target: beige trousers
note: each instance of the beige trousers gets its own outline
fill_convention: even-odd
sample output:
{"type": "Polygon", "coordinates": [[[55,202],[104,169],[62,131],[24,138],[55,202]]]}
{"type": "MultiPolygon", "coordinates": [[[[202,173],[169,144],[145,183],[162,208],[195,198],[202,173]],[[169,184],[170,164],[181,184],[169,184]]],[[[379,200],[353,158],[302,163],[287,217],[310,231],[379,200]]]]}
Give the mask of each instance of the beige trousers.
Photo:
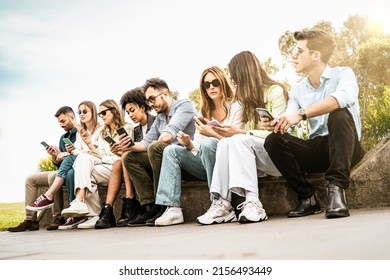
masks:
{"type": "Polygon", "coordinates": [[[89,214],[86,216],[96,216],[100,214],[101,209],[101,205],[100,198],[98,193],[97,184],[107,186],[111,174],[112,166],[111,164],[105,164],[98,158],[89,154],[81,154],[77,156],[77,157],[73,165],[75,176],[75,193],[77,189],[86,189],[86,194],[85,201],[89,211],[89,214]]]}
{"type": "MultiPolygon", "coordinates": [[[[45,172],[39,172],[31,175],[26,178],[25,185],[25,205],[32,203],[38,198],[38,187],[50,187],[52,184],[56,176],[57,171],[47,171],[45,172]]],[[[63,195],[62,188],[55,193],[54,199],[54,206],[52,210],[53,217],[60,214],[63,208],[63,195]]],[[[26,210],[26,220],[37,220],[37,212],[33,211],[26,210]]]]}

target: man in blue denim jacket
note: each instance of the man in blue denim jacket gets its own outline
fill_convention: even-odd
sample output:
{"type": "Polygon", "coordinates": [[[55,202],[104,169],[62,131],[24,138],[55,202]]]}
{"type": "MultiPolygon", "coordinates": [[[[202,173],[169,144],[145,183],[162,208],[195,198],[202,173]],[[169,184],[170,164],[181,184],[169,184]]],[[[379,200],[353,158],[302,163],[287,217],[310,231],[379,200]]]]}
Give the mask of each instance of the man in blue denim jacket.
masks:
{"type": "Polygon", "coordinates": [[[194,115],[196,117],[196,111],[192,103],[187,100],[174,100],[166,82],[158,78],[153,78],[146,81],[144,86],[145,94],[148,103],[158,114],[152,126],[141,142],[137,142],[129,148],[130,140],[127,136],[120,141],[120,146],[127,147],[122,151],[129,151],[124,158],[123,162],[127,170],[132,181],[142,207],[140,214],[133,220],[129,222],[128,226],[138,226],[147,225],[154,226],[154,221],[165,212],[166,206],[156,205],[155,200],[162,161],[163,151],[165,147],[171,144],[178,144],[177,139],[178,132],[182,131],[189,135],[193,138],[195,131],[194,115]]]}
{"type": "Polygon", "coordinates": [[[307,76],[291,89],[286,113],[272,122],[263,121],[267,129],[276,132],[271,134],[266,138],[265,147],[275,165],[293,189],[297,192],[299,202],[297,207],[288,213],[288,217],[300,217],[322,211],[320,205],[315,195],[315,187],[307,181],[305,173],[320,173],[325,172],[325,178],[329,181],[328,194],[328,203],[325,215],[328,218],[346,217],[350,215],[345,198],[345,190],[349,185],[350,169],[362,159],[364,152],[360,143],[361,129],[358,98],[358,86],[355,74],[350,67],[329,67],[328,62],[336,46],[335,41],[329,33],[321,30],[306,30],[293,33],[297,43],[297,48],[293,58],[297,73],[303,73],[307,76]],[[298,124],[301,120],[307,120],[310,129],[309,140],[302,140],[287,133],[291,126],[298,124]]]}

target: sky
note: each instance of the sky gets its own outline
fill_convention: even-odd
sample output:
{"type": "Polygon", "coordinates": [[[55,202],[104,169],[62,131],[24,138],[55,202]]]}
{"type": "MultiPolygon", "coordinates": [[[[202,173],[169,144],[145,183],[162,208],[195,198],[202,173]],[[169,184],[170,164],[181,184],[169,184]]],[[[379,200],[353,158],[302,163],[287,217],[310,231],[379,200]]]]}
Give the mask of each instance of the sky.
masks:
{"type": "MultiPolygon", "coordinates": [[[[40,142],[58,145],[58,140],[63,131],[59,126],[54,115],[58,108],[64,105],[71,106],[76,111],[79,103],[85,100],[93,101],[97,106],[106,99],[119,100],[126,91],[143,84],[148,78],[157,77],[165,79],[171,90],[179,92],[183,99],[198,86],[200,75],[204,69],[213,65],[225,67],[234,55],[245,50],[255,53],[262,62],[270,57],[275,64],[281,62],[277,39],[286,31],[294,31],[309,27],[323,20],[330,21],[337,30],[350,15],[367,16],[384,28],[385,32],[390,32],[389,8],[388,0],[337,0],[320,1],[306,0],[285,1],[227,0],[168,0],[118,1],[86,0],[82,1],[70,0],[0,0],[0,143],[2,159],[0,163],[0,202],[24,202],[24,181],[27,176],[36,172],[39,160],[47,156],[40,142]]],[[[293,79],[292,69],[285,69],[275,78],[293,79]]]]}

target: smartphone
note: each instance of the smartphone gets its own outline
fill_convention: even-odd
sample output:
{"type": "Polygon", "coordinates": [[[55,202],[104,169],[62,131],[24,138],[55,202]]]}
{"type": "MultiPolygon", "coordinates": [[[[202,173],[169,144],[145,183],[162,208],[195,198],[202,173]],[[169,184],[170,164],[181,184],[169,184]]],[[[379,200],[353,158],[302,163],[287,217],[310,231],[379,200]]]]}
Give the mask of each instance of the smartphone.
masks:
{"type": "Polygon", "coordinates": [[[202,124],[207,125],[207,123],[205,119],[206,118],[199,116],[201,117],[197,117],[197,118],[202,124]]]}
{"type": "Polygon", "coordinates": [[[208,125],[220,127],[222,127],[222,125],[216,120],[210,120],[208,123],[208,125]]]}
{"type": "Polygon", "coordinates": [[[46,148],[51,147],[44,141],[42,141],[41,144],[46,148]]]}
{"type": "Polygon", "coordinates": [[[124,128],[125,127],[121,127],[117,129],[118,136],[119,135],[125,134],[127,137],[128,134],[124,128]]]}
{"type": "Polygon", "coordinates": [[[273,115],[267,110],[263,108],[256,108],[256,112],[259,114],[261,118],[268,118],[270,122],[271,121],[274,119],[273,115]]]}
{"type": "Polygon", "coordinates": [[[104,139],[110,144],[115,144],[116,142],[113,138],[107,135],[104,139]]]}
{"type": "Polygon", "coordinates": [[[73,145],[72,141],[68,138],[63,138],[63,142],[66,144],[71,145],[73,145]]]}
{"type": "MultiPolygon", "coordinates": [[[[119,135],[126,134],[124,135],[128,136],[128,134],[126,130],[125,131],[124,127],[121,127],[117,129],[118,136],[119,135]]],[[[134,140],[130,138],[130,142],[131,141],[129,145],[129,147],[131,147],[135,145],[134,141],[132,141],[134,140]]]]}

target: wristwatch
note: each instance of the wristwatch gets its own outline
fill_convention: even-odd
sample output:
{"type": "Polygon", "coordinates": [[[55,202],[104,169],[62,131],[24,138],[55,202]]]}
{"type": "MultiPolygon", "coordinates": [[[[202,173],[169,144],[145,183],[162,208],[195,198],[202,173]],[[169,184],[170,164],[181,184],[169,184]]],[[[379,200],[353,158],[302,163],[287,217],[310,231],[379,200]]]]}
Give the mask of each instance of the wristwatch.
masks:
{"type": "Polygon", "coordinates": [[[307,118],[305,110],[302,108],[298,110],[298,114],[302,116],[302,120],[307,120],[307,118]]]}

